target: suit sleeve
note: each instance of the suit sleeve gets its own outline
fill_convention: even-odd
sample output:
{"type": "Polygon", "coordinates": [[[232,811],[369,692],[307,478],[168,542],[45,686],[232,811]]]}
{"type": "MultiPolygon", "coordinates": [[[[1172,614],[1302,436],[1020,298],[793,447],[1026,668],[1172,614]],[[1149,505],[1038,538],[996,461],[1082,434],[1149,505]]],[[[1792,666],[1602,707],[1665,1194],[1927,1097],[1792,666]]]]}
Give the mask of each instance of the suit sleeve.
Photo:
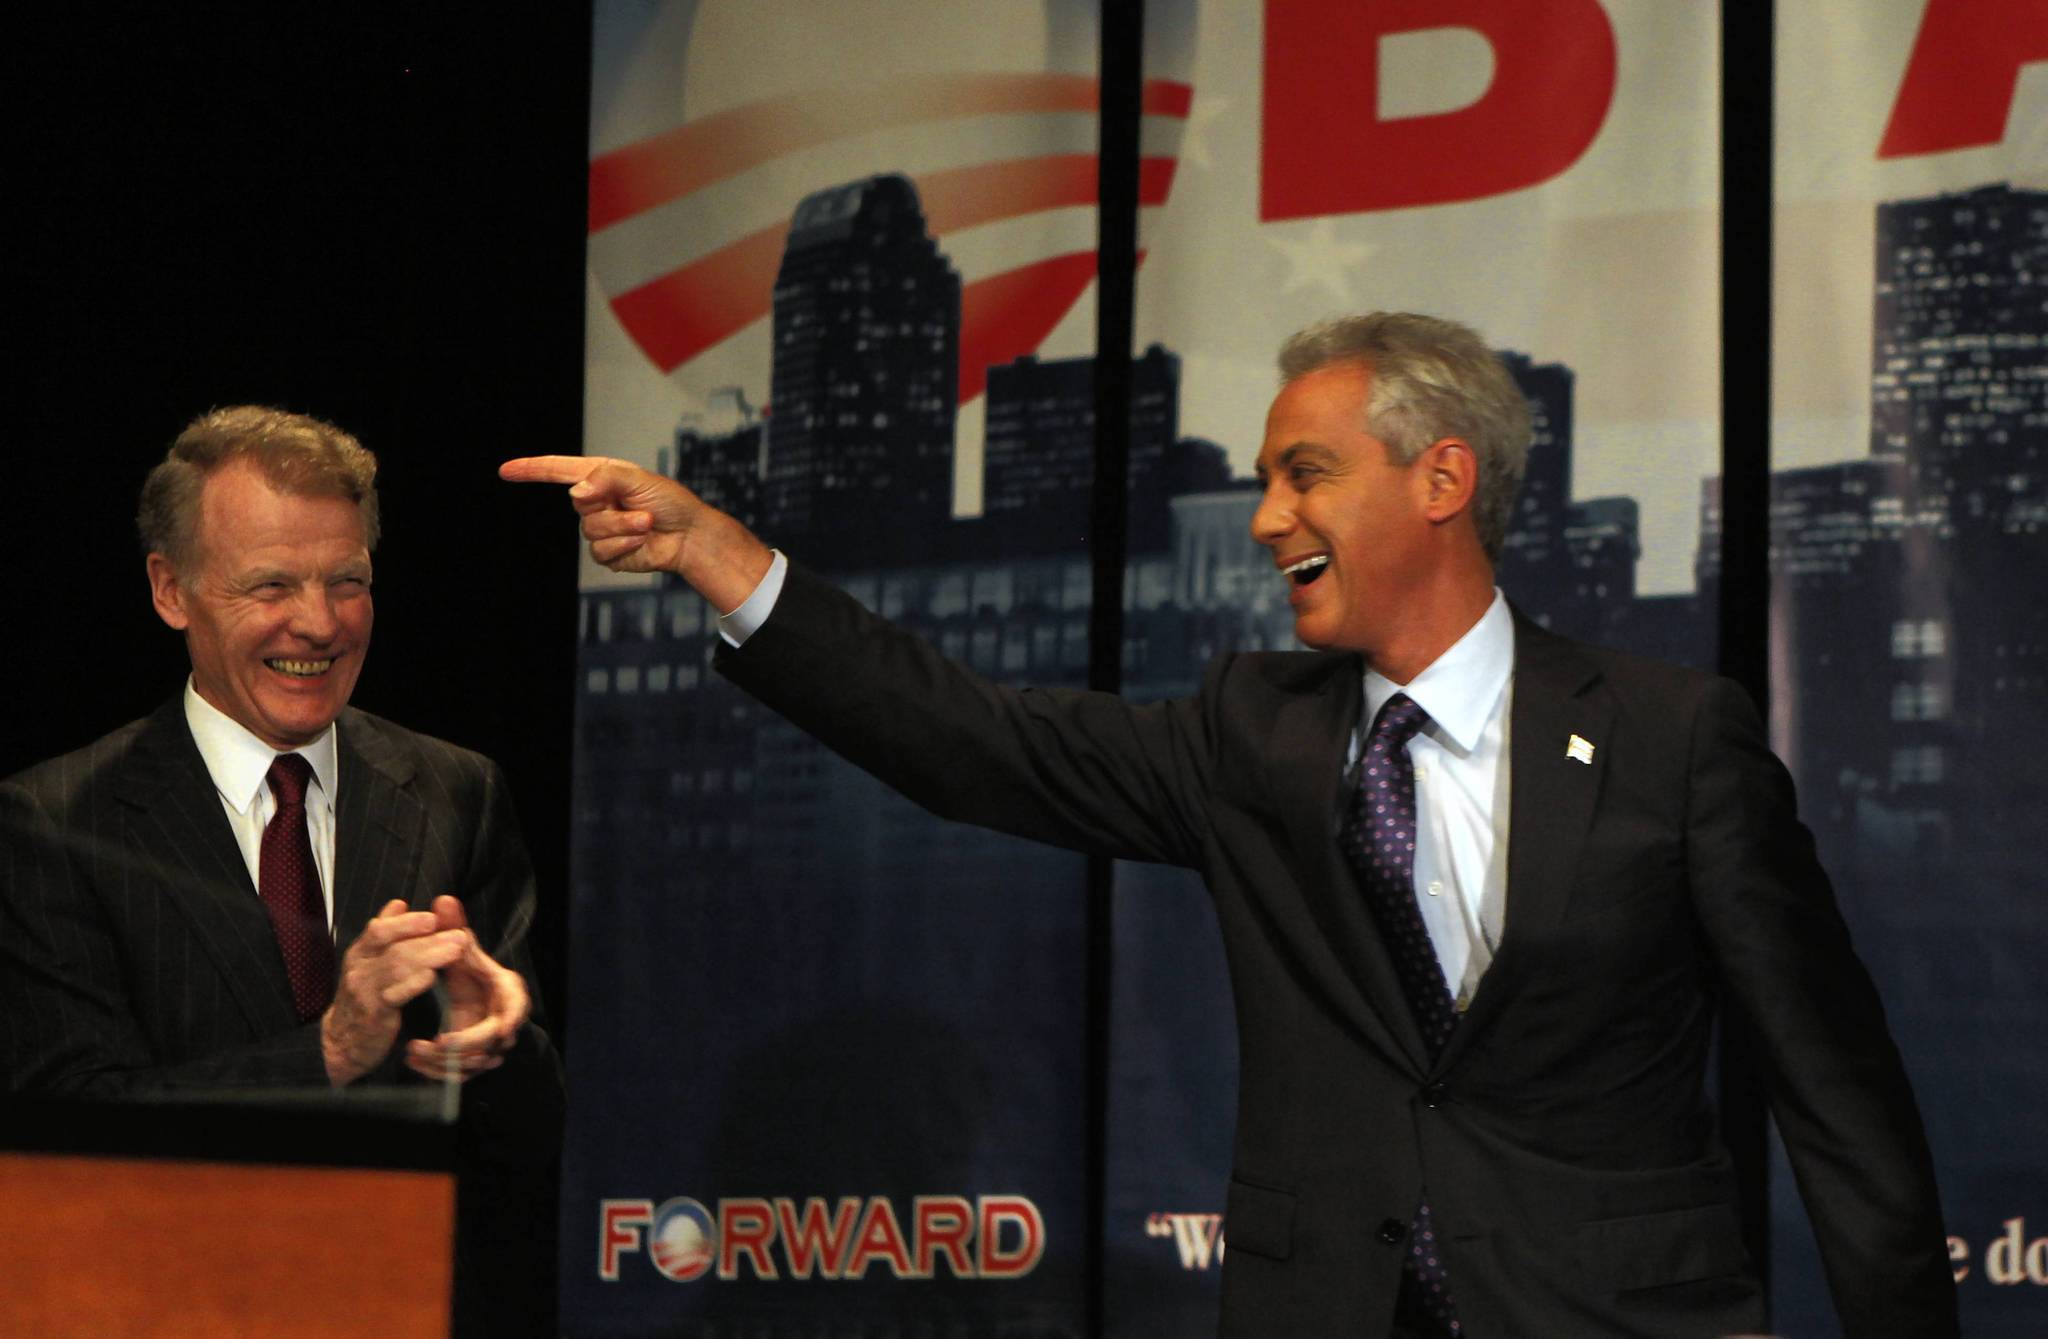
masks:
{"type": "Polygon", "coordinates": [[[1198,863],[1206,828],[1204,793],[1208,729],[1194,701],[1137,707],[1112,694],[998,686],[940,655],[923,640],[869,613],[851,598],[793,563],[773,614],[739,649],[720,645],[716,662],[720,673],[838,753],[939,816],[1094,854],[1192,866],[1198,863]]]}
{"type": "Polygon", "coordinates": [[[1955,1299],[1932,1163],[1917,1106],[1872,980],[1856,953],[1807,829],[1797,821],[1791,778],[1767,746],[1760,720],[1745,694],[1731,682],[1717,679],[1695,719],[1692,742],[1687,842],[1690,881],[1702,923],[1714,946],[1729,999],[1756,1039],[1768,1082],[1772,1108],[1816,1236],[1844,1332],[1848,1337],[1956,1335],[1955,1299]]]}
{"type": "MultiPolygon", "coordinates": [[[[105,1099],[130,1099],[183,1089],[313,1085],[327,1082],[316,1022],[258,1039],[237,1041],[177,1063],[158,1063],[131,996],[134,966],[123,961],[121,943],[110,929],[90,869],[104,863],[91,831],[57,823],[30,789],[11,781],[0,786],[0,1070],[10,1091],[105,1099]]],[[[164,982],[163,988],[191,991],[218,989],[204,981],[164,982]]]]}

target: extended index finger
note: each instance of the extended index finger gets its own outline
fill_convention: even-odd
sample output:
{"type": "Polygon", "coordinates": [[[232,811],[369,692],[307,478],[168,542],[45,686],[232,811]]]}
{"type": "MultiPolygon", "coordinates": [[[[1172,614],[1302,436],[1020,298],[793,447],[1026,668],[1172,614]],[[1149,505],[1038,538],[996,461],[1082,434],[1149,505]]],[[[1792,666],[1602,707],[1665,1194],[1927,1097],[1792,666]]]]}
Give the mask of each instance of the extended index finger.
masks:
{"type": "Polygon", "coordinates": [[[610,462],[603,457],[554,455],[545,455],[511,459],[502,463],[498,470],[500,477],[506,481],[572,484],[585,480],[610,462]]]}

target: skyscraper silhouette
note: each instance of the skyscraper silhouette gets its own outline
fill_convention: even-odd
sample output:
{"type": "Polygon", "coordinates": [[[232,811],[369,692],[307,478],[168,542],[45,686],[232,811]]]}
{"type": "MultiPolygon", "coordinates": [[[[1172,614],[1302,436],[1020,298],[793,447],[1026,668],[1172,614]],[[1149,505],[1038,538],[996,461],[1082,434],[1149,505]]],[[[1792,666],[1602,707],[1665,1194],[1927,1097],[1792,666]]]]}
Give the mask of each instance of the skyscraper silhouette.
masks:
{"type": "Polygon", "coordinates": [[[1788,731],[1783,741],[1822,841],[1843,869],[1943,864],[1961,841],[1977,853],[2002,848],[2048,785],[2037,742],[2048,726],[2048,561],[2048,213],[2048,194],[1999,184],[1960,193],[1884,203],[1877,208],[1871,370],[1871,438],[1868,458],[1774,475],[1771,529],[1776,669],[1788,731]]]}
{"type": "MultiPolygon", "coordinates": [[[[1096,454],[1094,358],[1090,357],[1045,361],[1029,355],[987,369],[983,515],[988,524],[989,551],[1022,555],[1070,551],[1083,546],[1088,538],[1096,454]]],[[[1163,548],[1167,537],[1166,466],[1177,432],[1181,360],[1156,343],[1133,362],[1127,476],[1130,506],[1127,548],[1138,553],[1163,548]]]]}
{"type": "Polygon", "coordinates": [[[1635,604],[1636,567],[1640,552],[1638,509],[1632,498],[1614,497],[1572,501],[1574,371],[1559,363],[1540,364],[1525,354],[1505,350],[1499,355],[1530,403],[1532,435],[1524,477],[1497,568],[1497,583],[1525,614],[1555,631],[1611,645],[1628,643],[1635,604]]]}
{"type": "Polygon", "coordinates": [[[773,294],[773,359],[761,525],[827,566],[920,554],[951,514],[953,441],[957,402],[961,289],[959,276],[931,240],[914,186],[901,175],[882,175],[812,193],[796,209],[773,294]]]}
{"type": "Polygon", "coordinates": [[[703,413],[686,415],[675,431],[673,453],[662,452],[657,465],[659,472],[675,477],[712,505],[731,514],[751,526],[759,521],[763,470],[764,424],[738,386],[714,389],[703,413]]]}

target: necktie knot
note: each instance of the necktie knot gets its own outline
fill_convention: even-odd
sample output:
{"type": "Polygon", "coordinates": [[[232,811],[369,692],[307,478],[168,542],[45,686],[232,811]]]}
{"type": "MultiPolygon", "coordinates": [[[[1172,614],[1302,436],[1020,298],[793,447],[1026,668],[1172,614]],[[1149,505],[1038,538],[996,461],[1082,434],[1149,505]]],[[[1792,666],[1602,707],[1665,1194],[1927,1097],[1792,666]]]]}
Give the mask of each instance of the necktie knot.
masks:
{"type": "Polygon", "coordinates": [[[303,755],[296,753],[283,753],[275,757],[267,773],[266,779],[276,798],[281,809],[303,806],[305,793],[312,775],[311,765],[303,755]]]}
{"type": "Polygon", "coordinates": [[[1397,693],[1382,706],[1375,719],[1368,736],[1368,748],[1383,747],[1390,752],[1402,748],[1429,723],[1430,717],[1420,705],[1403,693],[1397,693]]]}

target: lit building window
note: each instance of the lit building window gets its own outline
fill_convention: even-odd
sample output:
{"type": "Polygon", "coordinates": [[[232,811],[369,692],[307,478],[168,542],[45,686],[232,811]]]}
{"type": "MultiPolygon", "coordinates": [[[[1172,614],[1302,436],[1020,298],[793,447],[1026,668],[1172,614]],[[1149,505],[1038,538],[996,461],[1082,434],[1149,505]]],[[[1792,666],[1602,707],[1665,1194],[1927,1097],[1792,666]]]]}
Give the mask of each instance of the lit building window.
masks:
{"type": "Polygon", "coordinates": [[[1890,712],[1892,720],[1897,722],[1941,720],[1947,715],[1945,694],[1940,684],[1927,682],[1904,682],[1895,684],[1892,694],[1890,712]]]}
{"type": "Polygon", "coordinates": [[[1893,659],[1911,659],[1943,656],[1946,652],[1945,624],[1939,619],[1909,620],[1894,621],[1891,632],[1891,646],[1893,659]]]}

